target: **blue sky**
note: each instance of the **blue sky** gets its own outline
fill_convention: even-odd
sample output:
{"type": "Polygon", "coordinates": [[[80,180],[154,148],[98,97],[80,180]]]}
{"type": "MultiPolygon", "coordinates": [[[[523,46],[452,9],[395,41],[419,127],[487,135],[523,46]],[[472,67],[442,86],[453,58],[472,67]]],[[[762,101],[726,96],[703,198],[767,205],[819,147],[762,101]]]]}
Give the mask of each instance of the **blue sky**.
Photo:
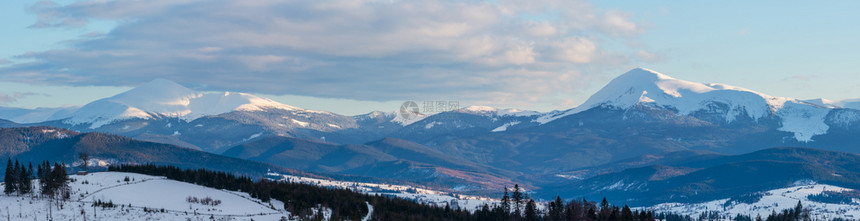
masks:
{"type": "Polygon", "coordinates": [[[860,97],[860,70],[851,66],[858,58],[860,31],[860,3],[853,1],[808,2],[746,1],[699,2],[683,1],[548,1],[446,1],[398,2],[312,1],[304,2],[154,1],[63,1],[54,2],[0,1],[0,69],[0,105],[26,108],[79,105],[118,93],[155,78],[166,78],[197,90],[250,92],[296,106],[351,115],[377,110],[395,110],[405,100],[457,100],[463,105],[485,105],[545,111],[575,107],[615,76],[640,65],[680,79],[735,85],[773,95],[807,99],[820,97],[837,100],[860,97]]]}

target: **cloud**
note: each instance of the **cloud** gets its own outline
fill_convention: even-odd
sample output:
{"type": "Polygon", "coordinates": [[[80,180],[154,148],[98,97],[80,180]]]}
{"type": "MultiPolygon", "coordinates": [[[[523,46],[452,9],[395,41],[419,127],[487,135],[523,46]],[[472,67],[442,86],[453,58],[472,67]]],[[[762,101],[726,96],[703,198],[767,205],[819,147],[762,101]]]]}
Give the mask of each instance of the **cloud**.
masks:
{"type": "Polygon", "coordinates": [[[173,0],[119,1],[86,1],[63,5],[50,2],[37,3],[29,9],[39,17],[32,28],[80,28],[95,20],[118,21],[118,26],[109,32],[86,34],[66,48],[37,52],[19,56],[29,61],[0,68],[4,81],[67,85],[134,85],[156,78],[171,79],[200,89],[224,90],[382,101],[430,97],[459,97],[463,99],[517,105],[526,103],[559,101],[556,95],[574,93],[593,73],[603,73],[645,58],[639,49],[622,46],[607,47],[603,45],[626,45],[645,30],[621,11],[598,9],[587,2],[575,0],[519,1],[269,1],[181,1],[173,0]],[[550,15],[538,19],[529,15],[550,15]]]}
{"type": "Polygon", "coordinates": [[[12,103],[22,98],[35,95],[42,95],[44,94],[40,94],[27,92],[28,93],[20,93],[8,94],[0,93],[0,104],[7,104],[12,103]]]}
{"type": "Polygon", "coordinates": [[[636,56],[641,60],[646,62],[650,62],[654,63],[655,62],[661,62],[665,60],[666,59],[662,54],[658,54],[643,50],[640,50],[636,52],[636,56]]]}

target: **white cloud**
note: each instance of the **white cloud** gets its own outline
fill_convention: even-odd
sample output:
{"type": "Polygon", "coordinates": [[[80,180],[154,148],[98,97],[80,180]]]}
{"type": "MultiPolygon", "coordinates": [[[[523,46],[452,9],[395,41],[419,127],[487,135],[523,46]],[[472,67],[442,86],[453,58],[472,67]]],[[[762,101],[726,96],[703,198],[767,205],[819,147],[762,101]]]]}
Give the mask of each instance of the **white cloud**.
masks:
{"type": "Polygon", "coordinates": [[[636,57],[637,55],[638,59],[646,62],[659,62],[665,60],[665,57],[660,54],[658,54],[650,52],[644,50],[640,50],[636,52],[636,57]]]}
{"type": "Polygon", "coordinates": [[[645,31],[621,11],[597,9],[587,2],[576,0],[518,1],[369,1],[347,0],[323,1],[194,1],[159,0],[147,1],[125,0],[105,1],[99,0],[60,5],[48,2],[37,4],[30,9],[39,17],[32,27],[80,27],[92,20],[118,20],[118,26],[110,32],[80,39],[69,48],[38,52],[26,56],[33,61],[0,67],[0,72],[6,81],[85,85],[137,84],[158,77],[166,77],[205,89],[371,100],[391,100],[421,97],[456,97],[497,103],[553,102],[559,93],[569,93],[583,83],[584,73],[598,73],[625,65],[632,59],[648,59],[638,48],[605,48],[601,45],[621,45],[645,31]]]}
{"type": "Polygon", "coordinates": [[[30,96],[39,95],[44,95],[42,94],[33,93],[29,92],[24,93],[16,92],[18,93],[8,94],[0,93],[0,104],[6,104],[15,102],[20,99],[23,98],[30,96]]]}
{"type": "Polygon", "coordinates": [[[554,45],[558,50],[558,58],[565,61],[576,63],[587,63],[591,62],[594,58],[595,54],[597,50],[597,45],[593,42],[587,39],[578,37],[564,39],[554,45]]]}
{"type": "Polygon", "coordinates": [[[616,10],[610,10],[606,12],[605,18],[605,28],[607,33],[615,35],[627,36],[631,36],[639,34],[644,31],[635,23],[630,20],[628,15],[616,10]]]}

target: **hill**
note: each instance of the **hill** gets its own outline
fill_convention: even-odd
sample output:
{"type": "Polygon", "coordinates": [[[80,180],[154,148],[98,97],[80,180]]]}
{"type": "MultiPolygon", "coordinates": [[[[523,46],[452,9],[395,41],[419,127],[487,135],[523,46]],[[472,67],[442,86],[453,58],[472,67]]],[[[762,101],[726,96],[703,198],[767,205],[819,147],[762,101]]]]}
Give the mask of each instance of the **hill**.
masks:
{"type": "Polygon", "coordinates": [[[766,149],[747,154],[718,156],[709,155],[693,156],[687,160],[642,166],[596,176],[582,180],[572,180],[545,188],[544,194],[556,192],[568,197],[605,197],[637,206],[646,206],[666,202],[696,203],[792,186],[800,182],[809,181],[851,188],[860,188],[860,155],[848,153],[819,150],[807,148],[785,148],[766,149]]]}

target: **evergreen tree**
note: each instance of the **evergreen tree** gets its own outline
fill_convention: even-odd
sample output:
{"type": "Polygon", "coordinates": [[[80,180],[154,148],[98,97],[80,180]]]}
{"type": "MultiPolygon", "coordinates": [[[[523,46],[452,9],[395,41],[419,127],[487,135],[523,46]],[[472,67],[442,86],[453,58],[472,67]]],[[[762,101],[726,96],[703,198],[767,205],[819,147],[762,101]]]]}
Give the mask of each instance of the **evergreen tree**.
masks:
{"type": "Polygon", "coordinates": [[[525,212],[525,220],[528,221],[537,221],[540,219],[540,215],[537,210],[535,201],[533,200],[528,200],[530,201],[526,204],[524,214],[525,212]]]}
{"type": "Polygon", "coordinates": [[[18,182],[18,190],[19,194],[26,194],[30,192],[31,188],[31,182],[30,175],[29,177],[30,171],[23,165],[25,164],[21,164],[20,169],[19,167],[16,181],[18,182]]]}
{"type": "Polygon", "coordinates": [[[51,179],[54,183],[53,185],[56,194],[59,194],[62,198],[66,198],[71,197],[67,194],[70,194],[68,184],[68,175],[66,171],[65,165],[60,163],[55,163],[53,172],[52,173],[53,178],[51,179]]]}
{"type": "Polygon", "coordinates": [[[7,161],[7,164],[5,172],[4,180],[5,184],[4,187],[4,191],[7,195],[12,193],[16,191],[15,186],[15,181],[13,173],[13,165],[10,157],[7,161]]]}
{"type": "Polygon", "coordinates": [[[43,164],[38,164],[37,166],[36,177],[38,180],[38,184],[40,188],[41,189],[45,188],[45,179],[44,172],[45,168],[43,168],[43,164]]]}
{"type": "Polygon", "coordinates": [[[609,204],[606,198],[604,197],[599,206],[600,206],[600,209],[603,210],[608,209],[609,205],[609,204]]]}
{"type": "Polygon", "coordinates": [[[494,220],[492,216],[492,213],[488,204],[484,204],[481,208],[481,209],[476,211],[476,216],[478,221],[489,221],[494,220]]]}
{"type": "MultiPolygon", "coordinates": [[[[612,208],[607,210],[609,210],[609,212],[608,221],[618,221],[620,217],[620,212],[617,206],[612,206],[612,208]]],[[[602,210],[601,212],[603,212],[602,210]]]]}
{"type": "Polygon", "coordinates": [[[634,221],[634,217],[633,213],[630,208],[626,205],[625,204],[623,208],[621,211],[621,221],[634,221]]]}
{"type": "Polygon", "coordinates": [[[564,208],[564,204],[560,197],[561,196],[557,196],[556,200],[549,203],[548,211],[548,215],[550,220],[563,220],[564,208]]]}
{"type": "Polygon", "coordinates": [[[31,162],[28,162],[28,166],[26,176],[27,174],[26,179],[29,181],[27,182],[26,183],[29,194],[33,192],[33,187],[32,180],[34,177],[33,173],[34,173],[33,167],[31,162]]]}
{"type": "Polygon", "coordinates": [[[510,217],[511,209],[511,205],[510,198],[508,194],[507,187],[505,186],[504,190],[504,194],[501,201],[501,209],[504,214],[504,218],[506,219],[509,215],[510,217]]]}
{"type": "Polygon", "coordinates": [[[13,187],[15,191],[19,196],[22,192],[22,188],[21,183],[22,183],[21,176],[22,172],[21,170],[21,166],[18,160],[16,158],[14,165],[11,176],[14,178],[10,181],[6,183],[8,183],[13,186],[13,187]]]}
{"type": "Polygon", "coordinates": [[[803,210],[803,207],[800,200],[798,200],[798,202],[794,210],[794,217],[793,217],[795,221],[798,221],[802,219],[802,215],[801,214],[803,210]]]}
{"type": "Polygon", "coordinates": [[[514,188],[514,192],[512,194],[511,198],[513,199],[514,207],[514,216],[519,218],[522,214],[521,206],[522,206],[524,202],[524,198],[523,193],[522,193],[518,184],[515,184],[514,188]]]}
{"type": "Polygon", "coordinates": [[[597,212],[594,207],[592,207],[588,209],[587,216],[588,220],[593,221],[598,220],[598,217],[597,212]]]}

